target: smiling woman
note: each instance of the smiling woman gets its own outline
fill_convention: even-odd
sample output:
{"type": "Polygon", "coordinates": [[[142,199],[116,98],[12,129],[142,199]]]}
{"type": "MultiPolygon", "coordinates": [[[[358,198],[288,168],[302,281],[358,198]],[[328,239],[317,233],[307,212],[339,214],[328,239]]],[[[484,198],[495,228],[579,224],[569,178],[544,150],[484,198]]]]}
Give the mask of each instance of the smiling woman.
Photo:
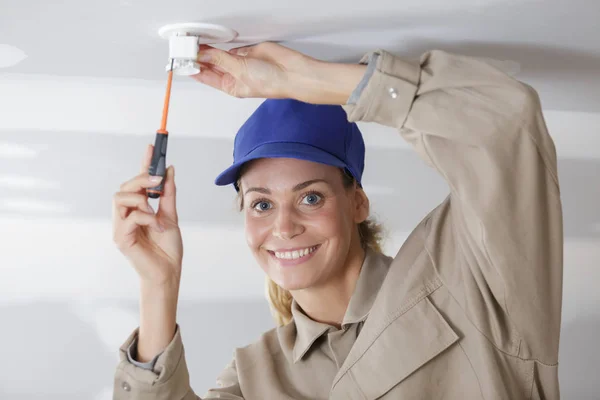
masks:
{"type": "MultiPolygon", "coordinates": [[[[369,399],[558,399],[558,355],[562,294],[562,212],[554,144],[547,131],[536,91],[481,60],[434,50],[423,54],[418,62],[406,60],[380,49],[369,53],[357,64],[324,63],[274,43],[264,43],[228,52],[206,46],[201,49],[202,72],[193,78],[236,97],[267,97],[238,131],[234,142],[233,161],[216,179],[215,184],[236,188],[244,218],[247,244],[268,279],[267,290],[279,325],[248,346],[239,349],[204,399],[364,400],[369,399]],[[378,245],[379,226],[369,221],[369,199],[363,188],[365,145],[356,121],[374,122],[396,129],[422,159],[447,181],[450,195],[421,221],[392,258],[382,253],[378,245]]],[[[183,252],[176,208],[174,169],[168,169],[158,212],[149,211],[143,189],[157,184],[148,177],[149,150],[140,175],[123,184],[114,201],[115,240],[141,277],[140,326],[121,347],[121,360],[115,375],[114,400],[198,400],[190,386],[181,333],[176,317],[183,252]]],[[[206,329],[219,329],[217,324],[207,324],[206,329]]]]}
{"type": "Polygon", "coordinates": [[[268,293],[276,293],[270,299],[278,322],[282,324],[291,320],[294,300],[316,321],[339,327],[352,294],[365,257],[366,248],[361,241],[359,225],[368,219],[369,201],[360,184],[364,168],[365,147],[362,135],[356,124],[348,122],[346,114],[339,106],[310,104],[289,99],[266,100],[239,130],[235,141],[234,164],[217,177],[216,183],[224,185],[233,183],[241,198],[241,206],[244,211],[247,242],[256,259],[270,280],[268,293]]]}
{"type": "MultiPolygon", "coordinates": [[[[261,240],[252,238],[258,234],[256,226],[261,220],[256,217],[267,217],[271,212],[271,219],[276,211],[273,202],[277,201],[280,207],[285,207],[286,200],[292,203],[291,207],[300,210],[299,214],[312,219],[316,222],[308,226],[317,228],[313,231],[301,233],[306,237],[313,237],[319,235],[324,236],[323,227],[338,226],[334,220],[338,213],[344,213],[345,209],[335,202],[347,198],[353,191],[360,190],[359,195],[365,196],[352,175],[345,168],[338,168],[302,160],[279,158],[265,158],[246,163],[240,171],[240,176],[235,185],[238,189],[238,203],[241,211],[245,211],[247,234],[251,243],[261,240]],[[277,196],[271,189],[259,187],[251,187],[253,178],[257,175],[271,174],[268,181],[276,187],[284,187],[299,179],[303,172],[307,173],[307,178],[314,176],[324,176],[328,179],[310,179],[295,185],[292,189],[277,196]],[[261,193],[267,197],[253,199],[253,193],[261,193]],[[334,213],[322,213],[324,207],[333,209],[334,213]],[[286,175],[286,168],[290,169],[291,180],[286,175]],[[244,190],[241,176],[249,188],[244,190]]],[[[255,254],[257,258],[266,261],[261,264],[266,273],[266,293],[272,308],[275,320],[280,327],[292,321],[292,304],[293,296],[285,278],[285,272],[291,272],[289,268],[278,267],[303,265],[306,273],[314,272],[309,269],[315,264],[328,265],[327,260],[312,259],[321,247],[321,242],[313,245],[293,248],[287,247],[278,248],[273,245],[271,250],[266,246],[260,246],[255,254]],[[260,257],[261,248],[269,253],[269,257],[260,257]],[[274,259],[273,265],[270,269],[268,261],[274,259]]],[[[374,251],[381,252],[380,244],[382,227],[371,219],[365,219],[358,223],[356,228],[360,245],[365,250],[369,248],[374,251]]],[[[316,287],[315,282],[304,282],[303,287],[316,287]]],[[[335,246],[334,239],[330,235],[327,239],[328,245],[335,246]]],[[[344,231],[333,234],[343,235],[344,231]]],[[[330,321],[334,326],[336,321],[330,321]]]]}

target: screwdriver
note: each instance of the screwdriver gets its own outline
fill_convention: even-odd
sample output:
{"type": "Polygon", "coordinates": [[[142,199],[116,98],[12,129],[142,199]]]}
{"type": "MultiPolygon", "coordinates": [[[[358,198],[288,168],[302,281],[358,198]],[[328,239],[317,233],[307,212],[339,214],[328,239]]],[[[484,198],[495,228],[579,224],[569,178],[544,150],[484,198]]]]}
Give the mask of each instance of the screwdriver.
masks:
{"type": "Polygon", "coordinates": [[[172,59],[170,69],[168,73],[167,84],[160,129],[156,133],[155,142],[151,162],[149,169],[149,175],[154,176],[161,176],[163,179],[160,184],[154,187],[146,189],[147,196],[154,199],[159,198],[163,191],[164,187],[164,179],[166,171],[166,158],[168,138],[168,132],[166,128],[169,105],[172,80],[173,76],[173,65],[174,59],[172,59]]]}

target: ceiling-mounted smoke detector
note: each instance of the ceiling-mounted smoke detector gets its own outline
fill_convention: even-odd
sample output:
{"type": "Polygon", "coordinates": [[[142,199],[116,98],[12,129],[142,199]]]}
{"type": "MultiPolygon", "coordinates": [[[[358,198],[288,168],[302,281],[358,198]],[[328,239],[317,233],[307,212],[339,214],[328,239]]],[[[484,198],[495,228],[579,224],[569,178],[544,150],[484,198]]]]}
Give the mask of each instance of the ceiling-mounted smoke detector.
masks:
{"type": "Polygon", "coordinates": [[[171,59],[173,63],[173,73],[179,75],[193,75],[200,72],[200,67],[196,60],[199,47],[200,44],[212,44],[230,42],[238,36],[237,32],[224,26],[214,24],[189,22],[191,23],[179,23],[167,25],[160,28],[158,32],[161,37],[169,40],[169,62],[166,67],[167,71],[171,69],[171,59]]]}

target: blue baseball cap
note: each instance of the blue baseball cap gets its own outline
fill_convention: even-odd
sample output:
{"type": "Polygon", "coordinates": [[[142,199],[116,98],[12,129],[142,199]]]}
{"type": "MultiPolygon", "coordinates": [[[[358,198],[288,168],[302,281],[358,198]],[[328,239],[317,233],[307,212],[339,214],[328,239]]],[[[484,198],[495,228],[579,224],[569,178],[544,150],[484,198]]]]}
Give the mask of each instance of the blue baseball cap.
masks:
{"type": "Polygon", "coordinates": [[[261,158],[295,158],[345,168],[360,185],[364,167],[365,147],[362,135],[356,124],[348,122],[346,113],[340,105],[315,105],[291,99],[266,99],[255,111],[241,127],[235,136],[233,155],[233,164],[216,177],[215,184],[221,186],[232,184],[238,190],[235,184],[239,176],[240,169],[246,162],[261,158]]]}

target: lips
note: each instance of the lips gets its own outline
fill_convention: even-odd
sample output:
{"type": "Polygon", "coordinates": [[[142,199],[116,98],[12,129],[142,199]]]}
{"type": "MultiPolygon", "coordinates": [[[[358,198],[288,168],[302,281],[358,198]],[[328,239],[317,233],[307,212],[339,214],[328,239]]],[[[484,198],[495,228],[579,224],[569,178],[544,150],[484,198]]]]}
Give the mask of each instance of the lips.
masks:
{"type": "Polygon", "coordinates": [[[319,245],[314,246],[301,248],[287,249],[280,249],[276,251],[268,250],[269,254],[282,266],[288,266],[301,264],[311,258],[319,248],[321,246],[319,245]]]}
{"type": "Polygon", "coordinates": [[[318,246],[310,246],[312,247],[300,248],[301,249],[273,251],[276,258],[281,259],[288,259],[286,260],[294,259],[298,259],[306,256],[316,250],[318,246]]]}

